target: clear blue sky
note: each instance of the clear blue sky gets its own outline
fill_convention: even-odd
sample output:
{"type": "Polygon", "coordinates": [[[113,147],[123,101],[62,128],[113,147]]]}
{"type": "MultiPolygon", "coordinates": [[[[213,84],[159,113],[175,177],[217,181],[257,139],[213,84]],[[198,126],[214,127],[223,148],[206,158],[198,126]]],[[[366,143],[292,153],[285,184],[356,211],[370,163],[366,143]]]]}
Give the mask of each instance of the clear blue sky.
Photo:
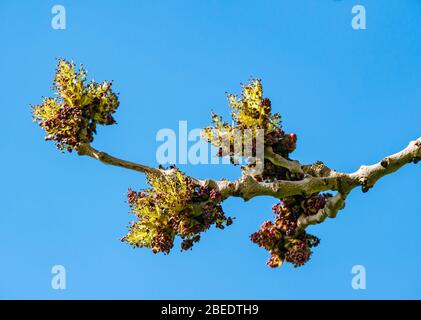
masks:
{"type": "MultiPolygon", "coordinates": [[[[331,298],[421,298],[421,239],[421,167],[412,165],[383,180],[365,195],[356,189],[350,196],[346,207],[337,218],[310,229],[323,240],[308,265],[297,269],[287,265],[278,270],[266,267],[267,252],[249,241],[249,234],[255,231],[265,219],[271,218],[272,198],[259,198],[246,203],[239,199],[229,199],[224,206],[226,212],[236,217],[234,225],[223,231],[211,229],[193,251],[181,253],[176,249],[169,256],[155,255],[146,249],[133,249],[119,241],[132,217],[125,202],[127,187],[145,188],[144,176],[120,168],[108,167],[88,158],[59,154],[51,143],[43,142],[43,132],[31,121],[30,106],[49,94],[57,56],[83,63],[96,80],[114,80],[121,99],[117,126],[100,127],[94,146],[124,158],[155,166],[156,132],[163,127],[177,129],[179,120],[187,120],[190,129],[209,125],[210,111],[228,114],[225,91],[239,92],[239,83],[254,77],[262,78],[266,94],[283,117],[285,129],[298,134],[298,149],[292,156],[305,162],[320,160],[338,170],[353,171],[361,164],[369,164],[406,146],[409,141],[421,136],[421,0],[265,1],[181,1],[0,1],[1,75],[0,103],[2,114],[0,149],[1,182],[0,187],[0,298],[140,298],[248,298],[252,299],[331,298]],[[354,31],[351,26],[351,7],[356,4],[364,4],[367,11],[367,30],[354,31]],[[59,291],[51,289],[51,266],[63,264],[67,272],[67,290],[59,291]],[[51,29],[51,7],[61,3],[67,10],[67,30],[51,29]],[[365,265],[367,272],[367,290],[353,290],[351,268],[357,264],[365,265]]],[[[235,166],[181,166],[186,173],[199,177],[236,178],[240,173],[235,166]]]]}

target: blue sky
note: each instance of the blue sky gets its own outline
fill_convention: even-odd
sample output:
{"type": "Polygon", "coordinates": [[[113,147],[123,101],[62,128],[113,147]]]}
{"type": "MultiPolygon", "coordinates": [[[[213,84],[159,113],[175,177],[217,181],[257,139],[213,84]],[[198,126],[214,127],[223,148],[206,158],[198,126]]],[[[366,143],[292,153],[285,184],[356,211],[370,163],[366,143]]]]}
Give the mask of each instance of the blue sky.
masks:
{"type": "MultiPolygon", "coordinates": [[[[57,153],[52,143],[43,142],[43,132],[31,121],[30,106],[51,94],[50,87],[57,57],[63,57],[84,64],[96,80],[113,80],[122,102],[116,117],[118,125],[100,128],[93,146],[126,159],[155,165],[156,133],[162,128],[178,129],[178,120],[187,120],[190,129],[209,125],[211,110],[228,115],[225,92],[240,92],[240,84],[255,76],[262,79],[266,96],[270,97],[275,110],[282,114],[285,130],[298,134],[298,147],[293,157],[306,163],[319,160],[336,169],[350,172],[401,149],[420,135],[421,97],[421,0],[359,1],[345,0],[257,1],[210,0],[202,1],[143,1],[4,1],[0,2],[1,74],[0,104],[3,118],[1,127],[0,242],[0,298],[39,298],[59,299],[82,298],[172,299],[193,298],[294,299],[331,298],[335,299],[402,298],[421,298],[421,244],[419,237],[421,222],[421,167],[412,165],[382,180],[367,195],[355,190],[349,197],[346,208],[336,218],[310,229],[323,240],[308,264],[296,270],[288,264],[278,270],[266,267],[267,252],[249,241],[249,236],[264,220],[272,218],[271,207],[276,201],[270,198],[257,198],[245,203],[240,199],[230,199],[224,203],[225,212],[236,217],[235,223],[224,231],[211,229],[193,251],[182,253],[175,248],[169,256],[155,255],[146,249],[133,249],[119,241],[132,217],[124,200],[127,187],[145,188],[145,178],[138,173],[103,165],[91,159],[57,153]],[[356,31],[351,26],[351,8],[358,3],[364,5],[367,12],[367,29],[356,31]],[[67,290],[52,290],[51,285],[51,267],[59,264],[65,266],[67,274],[67,290]],[[51,29],[51,7],[56,4],[64,5],[67,13],[67,30],[51,29]],[[351,268],[356,264],[365,265],[367,273],[367,290],[353,290],[351,268]]],[[[235,178],[240,174],[238,168],[229,166],[180,166],[187,173],[198,177],[235,178]]]]}

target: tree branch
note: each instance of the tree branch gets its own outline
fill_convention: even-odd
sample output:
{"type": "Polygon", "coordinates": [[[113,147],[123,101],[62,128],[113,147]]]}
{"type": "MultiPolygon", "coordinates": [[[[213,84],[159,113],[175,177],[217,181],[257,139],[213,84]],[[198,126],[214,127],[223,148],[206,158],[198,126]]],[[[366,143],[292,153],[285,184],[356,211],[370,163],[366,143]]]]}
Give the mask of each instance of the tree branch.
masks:
{"type": "Polygon", "coordinates": [[[320,209],[315,215],[306,216],[302,215],[299,217],[297,225],[298,225],[297,232],[300,230],[304,230],[307,226],[321,223],[328,218],[335,218],[337,214],[340,210],[344,208],[347,195],[343,195],[342,193],[338,192],[336,195],[328,200],[324,208],[320,209]]]}
{"type": "Polygon", "coordinates": [[[361,166],[358,171],[349,175],[351,179],[357,181],[363,188],[364,192],[368,191],[378,180],[384,176],[392,173],[396,171],[406,164],[411,163],[418,163],[419,160],[421,160],[421,137],[416,140],[409,143],[407,147],[401,151],[390,156],[386,157],[379,162],[375,164],[368,166],[361,166]]]}
{"type": "Polygon", "coordinates": [[[294,173],[304,173],[299,162],[297,161],[293,161],[286,159],[280,155],[275,153],[274,154],[272,147],[266,147],[265,150],[264,156],[267,160],[271,161],[274,165],[285,168],[294,173]]]}
{"type": "MultiPolygon", "coordinates": [[[[396,171],[406,164],[411,163],[417,163],[421,158],[421,137],[411,142],[406,148],[395,154],[386,157],[379,162],[369,166],[361,166],[356,172],[349,174],[333,171],[320,161],[310,165],[302,165],[296,161],[288,160],[274,153],[271,148],[266,148],[265,157],[276,165],[286,168],[294,172],[301,172],[308,175],[305,179],[297,181],[279,180],[272,182],[258,182],[253,177],[246,175],[234,181],[224,179],[218,180],[207,179],[201,180],[190,177],[197,185],[208,185],[219,190],[224,200],[232,196],[242,198],[247,201],[257,196],[272,196],[279,199],[289,196],[298,195],[308,195],[329,190],[338,191],[336,195],[328,200],[324,208],[314,215],[308,216],[301,216],[298,221],[299,229],[304,229],[309,225],[321,223],[328,217],[334,218],[344,206],[347,195],[356,187],[361,186],[364,193],[369,190],[381,178],[396,171]]],[[[152,168],[148,166],[119,159],[108,154],[97,150],[88,144],[79,143],[77,149],[79,155],[87,155],[104,163],[129,169],[148,174],[148,173],[170,175],[172,170],[164,170],[152,168]]]]}
{"type": "Polygon", "coordinates": [[[298,221],[299,229],[303,230],[309,225],[321,223],[328,217],[334,218],[340,210],[344,208],[346,198],[351,191],[356,187],[361,186],[363,192],[367,192],[379,179],[398,170],[403,166],[409,163],[417,163],[421,158],[421,137],[416,140],[411,142],[405,149],[397,153],[387,157],[375,164],[368,166],[362,166],[356,172],[349,174],[334,171],[327,167],[321,162],[317,162],[311,165],[300,166],[308,176],[304,179],[299,181],[287,181],[279,180],[271,183],[259,182],[250,177],[243,177],[233,183],[226,180],[218,182],[217,184],[224,198],[231,196],[237,196],[248,200],[256,196],[272,196],[280,199],[287,196],[303,194],[309,195],[316,192],[321,192],[329,190],[338,191],[336,195],[327,201],[325,207],[319,210],[319,212],[311,216],[301,216],[298,221]]]}
{"type": "Polygon", "coordinates": [[[98,150],[94,148],[89,144],[85,143],[79,143],[76,148],[75,148],[79,155],[85,155],[93,158],[100,161],[105,164],[112,165],[144,173],[148,173],[163,174],[163,170],[156,169],[148,166],[131,162],[114,157],[104,152],[98,150]]]}

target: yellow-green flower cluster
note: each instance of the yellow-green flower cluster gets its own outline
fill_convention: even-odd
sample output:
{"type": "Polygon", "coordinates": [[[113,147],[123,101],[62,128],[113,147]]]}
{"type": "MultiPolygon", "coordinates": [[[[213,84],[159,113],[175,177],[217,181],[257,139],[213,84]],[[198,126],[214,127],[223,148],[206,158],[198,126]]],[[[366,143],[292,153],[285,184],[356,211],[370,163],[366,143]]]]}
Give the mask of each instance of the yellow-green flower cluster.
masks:
{"type": "Polygon", "coordinates": [[[101,83],[97,83],[93,81],[87,83],[87,71],[81,66],[77,71],[74,63],[59,59],[53,84],[53,88],[56,92],[56,97],[49,97],[44,99],[42,103],[33,107],[33,114],[34,120],[47,132],[46,140],[54,140],[58,149],[71,151],[78,143],[90,143],[93,139],[93,135],[96,131],[97,124],[104,125],[110,125],[116,123],[112,115],[119,106],[118,96],[111,90],[112,82],[105,81],[101,83]]]}
{"type": "Polygon", "coordinates": [[[271,104],[269,99],[263,97],[263,90],[260,80],[253,80],[247,85],[242,85],[242,98],[238,99],[234,94],[228,95],[229,103],[232,109],[232,116],[237,125],[240,125],[245,128],[253,128],[264,129],[267,133],[271,132],[280,125],[280,116],[276,113],[272,115],[271,112],[271,104]]]}
{"type": "Polygon", "coordinates": [[[263,90],[260,80],[252,80],[248,85],[242,85],[242,94],[240,98],[233,94],[229,94],[228,97],[229,104],[231,108],[232,124],[223,121],[221,117],[216,114],[212,114],[212,120],[213,126],[204,129],[202,134],[204,138],[210,142],[214,142],[216,140],[214,135],[221,131],[226,131],[231,132],[235,129],[263,129],[266,134],[270,133],[281,126],[280,116],[278,113],[272,114],[271,111],[271,103],[269,99],[263,97],[263,90]]]}
{"type": "Polygon", "coordinates": [[[200,233],[208,229],[214,224],[220,228],[232,223],[232,219],[225,217],[220,204],[222,200],[219,191],[210,188],[195,185],[192,180],[176,168],[173,173],[168,175],[151,173],[147,175],[148,183],[152,187],[141,192],[136,192],[129,189],[128,196],[128,202],[134,215],[139,219],[131,224],[128,234],[122,240],[135,247],[144,247],[151,248],[154,253],[160,252],[169,253],[172,248],[177,235],[183,240],[181,246],[184,251],[191,248],[194,242],[200,241],[200,233]]]}
{"type": "Polygon", "coordinates": [[[257,152],[257,143],[261,143],[263,139],[265,145],[279,144],[284,137],[284,133],[281,127],[281,118],[278,113],[272,114],[271,109],[271,101],[263,96],[263,90],[260,80],[252,80],[246,85],[242,85],[242,92],[241,97],[231,94],[228,95],[228,101],[231,109],[232,123],[224,122],[221,116],[212,113],[212,121],[213,125],[206,128],[202,131],[202,137],[218,149],[218,156],[222,157],[229,156],[232,163],[236,164],[241,157],[251,160],[250,165],[254,163],[250,157],[256,156],[257,152]]]}

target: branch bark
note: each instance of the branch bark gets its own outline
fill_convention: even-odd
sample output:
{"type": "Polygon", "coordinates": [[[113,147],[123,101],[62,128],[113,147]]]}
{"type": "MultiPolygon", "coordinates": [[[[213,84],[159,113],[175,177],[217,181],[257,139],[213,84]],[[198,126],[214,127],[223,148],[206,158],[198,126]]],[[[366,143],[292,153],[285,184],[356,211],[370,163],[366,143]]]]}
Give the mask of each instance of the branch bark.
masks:
{"type": "MultiPolygon", "coordinates": [[[[321,223],[327,218],[334,218],[340,210],[344,207],[347,196],[354,188],[361,186],[363,192],[367,192],[379,179],[396,171],[408,163],[417,163],[421,158],[421,137],[409,143],[407,147],[399,152],[384,158],[377,163],[367,166],[362,166],[356,171],[350,174],[334,171],[320,162],[308,165],[302,165],[297,161],[292,161],[274,153],[271,148],[265,148],[265,158],[278,166],[284,167],[293,172],[307,174],[303,180],[295,181],[280,180],[272,182],[258,182],[253,177],[246,175],[234,181],[209,179],[201,180],[189,177],[199,185],[209,185],[221,192],[223,199],[231,197],[240,197],[247,201],[257,196],[270,196],[281,199],[288,196],[299,195],[310,195],[317,192],[321,192],[330,190],[337,191],[336,195],[328,200],[324,208],[319,210],[317,214],[310,216],[301,216],[298,221],[299,229],[304,229],[309,225],[321,223]]],[[[144,165],[131,162],[114,157],[104,152],[97,150],[88,144],[79,144],[76,149],[79,155],[89,156],[106,164],[117,166],[145,173],[170,175],[172,170],[157,169],[144,165]]]]}
{"type": "Polygon", "coordinates": [[[339,191],[336,195],[328,200],[324,208],[320,209],[315,215],[307,216],[301,215],[298,220],[298,231],[306,228],[307,226],[321,223],[327,219],[325,218],[335,218],[337,214],[340,210],[344,208],[347,195],[342,194],[339,191]]]}
{"type": "Polygon", "coordinates": [[[267,147],[266,146],[264,155],[266,159],[270,161],[274,164],[281,167],[285,168],[294,173],[304,173],[299,162],[297,161],[292,161],[285,158],[278,154],[274,153],[272,147],[267,147]]]}
{"type": "Polygon", "coordinates": [[[132,170],[147,174],[148,173],[163,174],[162,170],[157,169],[144,165],[124,160],[111,156],[104,152],[98,150],[94,148],[89,144],[85,143],[79,143],[75,148],[79,155],[83,155],[88,156],[100,161],[105,164],[121,167],[132,170]]]}

